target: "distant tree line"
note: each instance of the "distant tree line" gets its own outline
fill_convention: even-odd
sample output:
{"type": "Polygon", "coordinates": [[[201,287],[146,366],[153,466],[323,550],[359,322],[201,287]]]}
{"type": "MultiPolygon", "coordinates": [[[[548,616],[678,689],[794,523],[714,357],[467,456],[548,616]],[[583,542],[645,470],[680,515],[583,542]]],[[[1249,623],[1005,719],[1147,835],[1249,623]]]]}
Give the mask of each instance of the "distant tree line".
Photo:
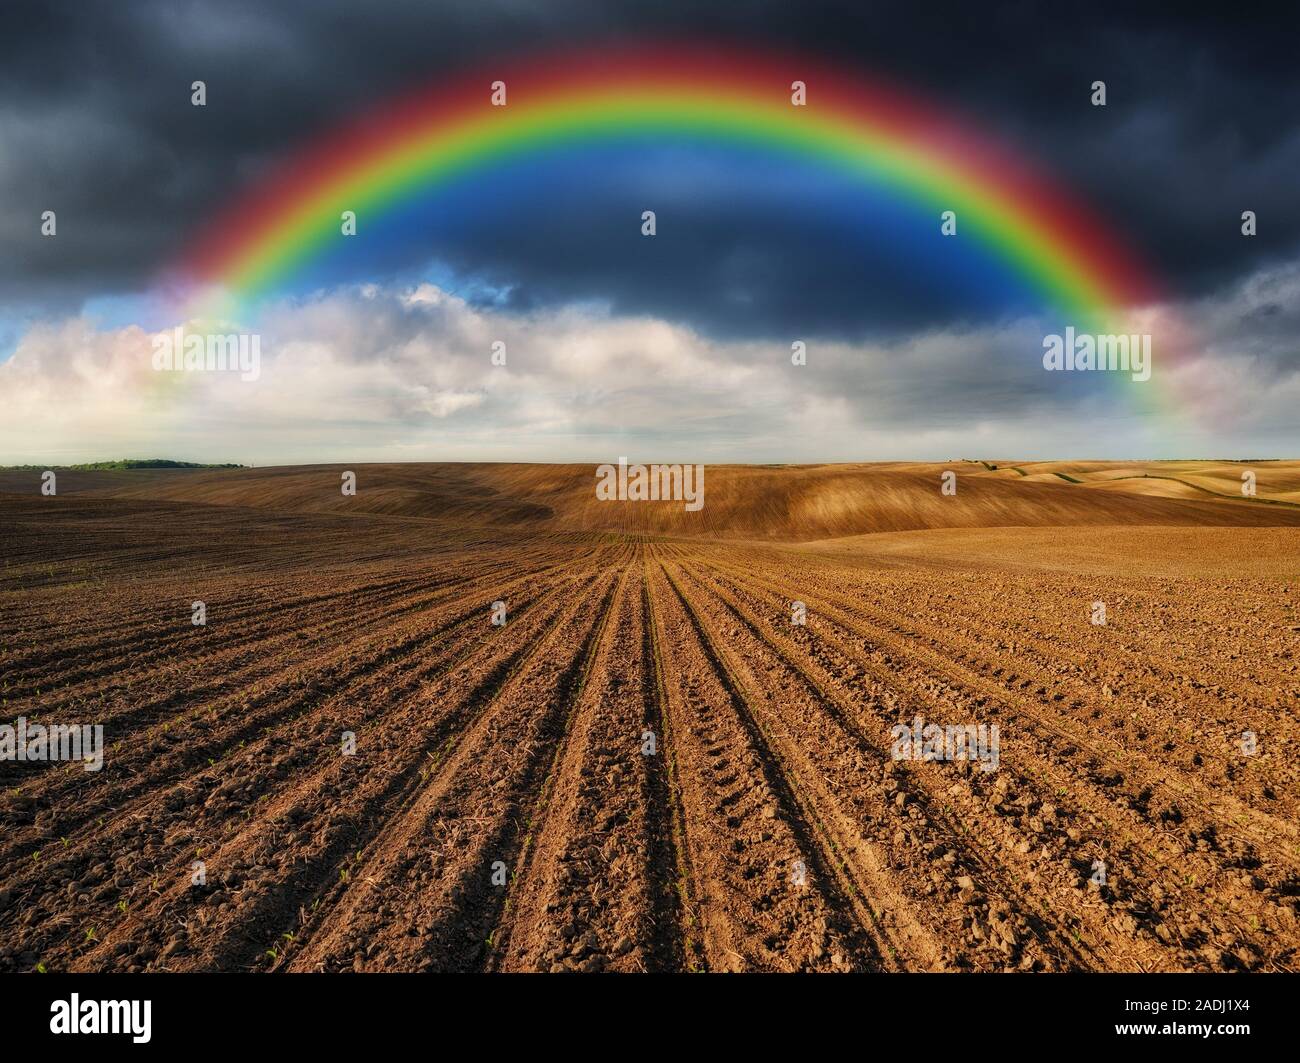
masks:
{"type": "Polygon", "coordinates": [[[244,466],[236,463],[214,464],[197,463],[157,458],[153,459],[125,459],[66,465],[21,465],[0,467],[9,470],[29,470],[62,469],[78,471],[149,469],[218,469],[243,468],[244,466]]]}

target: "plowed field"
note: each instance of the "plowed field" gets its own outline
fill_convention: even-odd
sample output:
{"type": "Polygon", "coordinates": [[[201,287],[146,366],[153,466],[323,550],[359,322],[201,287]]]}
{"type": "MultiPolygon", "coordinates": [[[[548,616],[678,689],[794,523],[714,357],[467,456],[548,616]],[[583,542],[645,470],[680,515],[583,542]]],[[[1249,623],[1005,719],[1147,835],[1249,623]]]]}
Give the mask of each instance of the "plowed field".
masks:
{"type": "Polygon", "coordinates": [[[307,513],[76,493],[50,500],[30,493],[0,496],[0,682],[4,722],[102,724],[103,770],[72,763],[0,761],[0,970],[513,971],[1128,971],[1295,970],[1300,944],[1300,614],[1300,532],[1291,527],[1130,526],[922,530],[795,544],[607,531],[479,528],[388,514],[307,513]],[[997,725],[997,770],[967,759],[896,759],[893,726],[997,725]],[[206,625],[192,624],[192,602],[206,603],[206,625]]]}

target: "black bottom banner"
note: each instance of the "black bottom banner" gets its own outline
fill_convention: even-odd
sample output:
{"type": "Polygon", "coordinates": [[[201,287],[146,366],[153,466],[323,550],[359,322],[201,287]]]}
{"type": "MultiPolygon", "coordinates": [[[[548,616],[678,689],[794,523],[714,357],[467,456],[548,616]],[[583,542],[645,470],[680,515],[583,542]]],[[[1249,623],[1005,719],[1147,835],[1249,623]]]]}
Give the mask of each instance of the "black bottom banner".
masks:
{"type": "Polygon", "coordinates": [[[1291,1040],[1300,981],[1291,975],[1051,975],[681,976],[337,975],[255,976],[235,974],[133,975],[50,974],[0,977],[7,1014],[5,1046],[90,1048],[109,1040],[130,1050],[282,1047],[328,1050],[402,1048],[417,1036],[482,1038],[485,1050],[613,1044],[605,1037],[651,1037],[672,1027],[703,1043],[757,1035],[772,1050],[810,1048],[838,1028],[838,1036],[903,1038],[940,1044],[1050,1050],[1054,1056],[1094,1053],[1101,1044],[1212,1053],[1279,1047],[1291,1040]]]}

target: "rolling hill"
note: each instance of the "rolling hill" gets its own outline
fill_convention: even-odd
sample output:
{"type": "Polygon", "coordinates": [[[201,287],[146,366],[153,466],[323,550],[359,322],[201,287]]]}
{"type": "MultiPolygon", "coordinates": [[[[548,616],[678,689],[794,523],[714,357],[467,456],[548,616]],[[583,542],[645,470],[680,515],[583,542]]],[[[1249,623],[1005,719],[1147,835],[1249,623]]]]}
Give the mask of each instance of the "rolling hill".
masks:
{"type": "MultiPolygon", "coordinates": [[[[958,461],[946,463],[879,463],[789,466],[709,465],[705,474],[705,505],[697,512],[688,512],[682,502],[610,502],[596,498],[594,465],[429,463],[290,466],[268,468],[71,470],[59,473],[59,494],[168,501],[310,513],[367,513],[510,529],[602,531],[785,541],[804,541],[926,529],[1127,525],[1239,526],[1300,525],[1300,462],[1047,462],[958,461]],[[1257,476],[1257,497],[1241,496],[1241,472],[1249,467],[1257,476]],[[344,497],[339,482],[345,468],[357,473],[358,494],[344,497]],[[958,473],[956,495],[942,495],[939,481],[947,469],[958,473]]],[[[0,492],[39,492],[39,473],[29,470],[0,471],[0,492]]]]}

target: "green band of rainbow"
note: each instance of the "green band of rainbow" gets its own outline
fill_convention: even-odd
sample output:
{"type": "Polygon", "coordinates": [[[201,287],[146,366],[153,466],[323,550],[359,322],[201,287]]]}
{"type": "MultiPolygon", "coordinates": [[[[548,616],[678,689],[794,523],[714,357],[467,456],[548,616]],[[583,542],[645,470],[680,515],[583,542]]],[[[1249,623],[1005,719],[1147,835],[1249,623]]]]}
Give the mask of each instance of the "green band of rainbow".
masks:
{"type": "Polygon", "coordinates": [[[275,176],[238,201],[189,251],[174,274],[205,291],[218,290],[238,306],[276,291],[340,239],[340,212],[372,215],[474,170],[504,166],[550,147],[641,134],[695,137],[708,142],[756,145],[820,163],[896,190],[899,196],[957,212],[962,239],[976,239],[1027,280],[1070,325],[1101,332],[1131,330],[1113,326],[1127,312],[1158,302],[1156,287],[1118,240],[1084,206],[993,141],[942,111],[892,87],[833,71],[805,58],[665,45],[602,55],[554,55],[462,77],[390,102],[318,141],[286,163],[275,176]],[[806,106],[792,104],[792,84],[806,85],[806,106]],[[505,82],[506,106],[492,104],[496,82],[505,82]]]}

